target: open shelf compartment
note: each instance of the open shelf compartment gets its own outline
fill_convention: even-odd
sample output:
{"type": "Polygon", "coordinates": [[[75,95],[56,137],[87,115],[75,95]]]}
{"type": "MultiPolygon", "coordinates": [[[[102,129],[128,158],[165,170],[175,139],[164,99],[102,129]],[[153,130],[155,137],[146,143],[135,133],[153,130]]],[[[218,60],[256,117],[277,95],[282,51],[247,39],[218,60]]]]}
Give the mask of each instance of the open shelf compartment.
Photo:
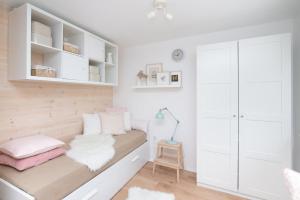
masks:
{"type": "Polygon", "coordinates": [[[89,60],[89,81],[94,82],[96,82],[105,83],[106,81],[105,67],[104,63],[100,62],[92,61],[94,60],[89,60]],[[97,77],[98,75],[98,79],[97,77]]]}
{"type": "Polygon", "coordinates": [[[63,27],[62,26],[62,22],[59,21],[54,18],[51,17],[46,14],[34,9],[32,9],[31,14],[31,32],[32,30],[31,36],[31,40],[33,44],[39,45],[39,44],[44,47],[54,48],[62,50],[63,35],[62,32],[63,27]],[[43,26],[49,27],[50,29],[50,35],[48,35],[48,33],[43,26]],[[39,28],[35,28],[38,26],[34,26],[35,21],[36,22],[41,23],[41,27],[40,25],[39,28]],[[49,40],[50,37],[52,41],[49,45],[45,43],[42,43],[49,40]]]}
{"type": "Polygon", "coordinates": [[[114,66],[118,63],[116,61],[117,59],[117,48],[116,46],[109,43],[105,43],[105,60],[106,66],[114,66]]]}
{"type": "Polygon", "coordinates": [[[71,25],[65,24],[63,26],[63,41],[64,43],[68,43],[75,47],[79,49],[79,51],[78,53],[67,51],[64,47],[64,51],[70,53],[78,55],[83,56],[84,40],[84,32],[71,25]]]}
{"type": "MultiPolygon", "coordinates": [[[[55,75],[54,77],[47,77],[46,75],[47,78],[57,78],[59,77],[60,65],[59,53],[54,51],[44,52],[40,51],[40,49],[32,48],[31,53],[31,76],[40,76],[38,75],[34,75],[33,73],[33,69],[34,69],[38,66],[42,66],[48,70],[54,71],[55,75]]],[[[44,75],[40,77],[46,77],[44,75]]]]}

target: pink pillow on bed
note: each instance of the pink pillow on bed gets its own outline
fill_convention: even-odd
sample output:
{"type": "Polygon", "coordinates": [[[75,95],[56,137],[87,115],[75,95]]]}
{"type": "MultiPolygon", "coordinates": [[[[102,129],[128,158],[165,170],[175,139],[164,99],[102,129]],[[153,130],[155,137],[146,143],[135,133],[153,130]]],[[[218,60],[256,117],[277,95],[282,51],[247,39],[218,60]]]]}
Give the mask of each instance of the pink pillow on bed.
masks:
{"type": "Polygon", "coordinates": [[[124,121],[124,125],[125,131],[130,131],[132,129],[131,124],[131,115],[129,111],[128,113],[128,109],[124,107],[109,107],[104,110],[108,113],[123,113],[124,121]]]}
{"type": "Polygon", "coordinates": [[[0,152],[1,152],[10,156],[17,159],[25,158],[31,156],[32,156],[60,147],[64,145],[64,143],[63,142],[53,138],[43,135],[35,135],[31,136],[23,137],[15,139],[14,139],[0,145],[0,152]]]}
{"type": "Polygon", "coordinates": [[[47,162],[47,161],[62,155],[65,153],[65,149],[61,148],[57,148],[47,152],[41,153],[41,154],[26,158],[20,159],[16,159],[4,154],[0,154],[0,164],[7,165],[12,167],[20,171],[36,166],[40,165],[43,163],[47,162]]]}

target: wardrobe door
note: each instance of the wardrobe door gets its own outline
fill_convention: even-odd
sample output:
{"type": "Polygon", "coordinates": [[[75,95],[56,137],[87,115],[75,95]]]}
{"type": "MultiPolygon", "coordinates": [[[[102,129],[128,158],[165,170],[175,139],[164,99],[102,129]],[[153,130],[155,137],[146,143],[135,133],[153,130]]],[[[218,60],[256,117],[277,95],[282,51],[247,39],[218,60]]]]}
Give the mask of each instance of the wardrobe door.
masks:
{"type": "Polygon", "coordinates": [[[198,184],[202,184],[215,186],[234,191],[237,189],[238,141],[238,69],[237,46],[237,42],[228,42],[219,44],[200,46],[197,52],[197,141],[197,180],[198,184]]]}
{"type": "Polygon", "coordinates": [[[291,36],[288,34],[243,40],[239,41],[239,93],[240,97],[239,104],[239,109],[240,113],[239,120],[239,134],[240,138],[239,149],[239,192],[249,195],[271,200],[278,200],[289,199],[286,192],[286,188],[283,178],[283,169],[286,167],[291,167],[291,149],[292,145],[291,140],[291,63],[291,36]]]}

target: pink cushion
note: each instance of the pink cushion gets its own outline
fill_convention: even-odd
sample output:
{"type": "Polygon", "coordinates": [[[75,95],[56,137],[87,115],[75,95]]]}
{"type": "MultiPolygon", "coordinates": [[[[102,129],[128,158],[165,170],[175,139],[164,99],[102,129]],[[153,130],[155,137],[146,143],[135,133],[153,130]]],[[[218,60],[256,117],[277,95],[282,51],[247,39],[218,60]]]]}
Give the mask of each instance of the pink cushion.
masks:
{"type": "Polygon", "coordinates": [[[7,165],[12,167],[16,169],[21,171],[32,167],[37,166],[51,159],[55,158],[64,154],[65,153],[65,149],[61,148],[57,148],[31,157],[20,159],[16,159],[9,156],[5,154],[0,154],[0,164],[7,165]]]}
{"type": "Polygon", "coordinates": [[[104,110],[108,113],[123,113],[124,121],[124,125],[125,131],[130,131],[132,129],[131,124],[131,115],[129,111],[128,113],[128,109],[124,107],[109,107],[104,110]]]}
{"type": "Polygon", "coordinates": [[[99,112],[100,120],[101,120],[102,132],[104,134],[115,134],[113,135],[125,134],[124,120],[123,113],[113,112],[101,112],[100,114],[99,112]]]}
{"type": "Polygon", "coordinates": [[[47,136],[41,135],[36,135],[32,136],[29,136],[15,139],[7,142],[0,145],[0,152],[1,152],[10,156],[17,159],[25,158],[27,157],[36,155],[56,148],[59,147],[63,146],[64,144],[63,142],[53,138],[47,136]]]}

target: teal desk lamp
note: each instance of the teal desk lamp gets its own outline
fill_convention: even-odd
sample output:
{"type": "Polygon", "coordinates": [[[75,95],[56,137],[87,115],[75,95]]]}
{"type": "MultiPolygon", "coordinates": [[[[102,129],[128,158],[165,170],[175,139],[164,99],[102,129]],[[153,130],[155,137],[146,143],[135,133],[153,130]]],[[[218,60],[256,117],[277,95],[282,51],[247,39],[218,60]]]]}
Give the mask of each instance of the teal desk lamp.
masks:
{"type": "Polygon", "coordinates": [[[167,143],[172,144],[177,144],[177,143],[174,139],[174,137],[176,133],[177,128],[180,122],[173,114],[174,113],[170,112],[168,108],[167,107],[159,109],[159,111],[157,113],[155,117],[157,118],[155,119],[163,120],[165,116],[164,113],[164,111],[168,112],[176,122],[176,125],[171,138],[170,140],[167,140],[167,143]]]}

